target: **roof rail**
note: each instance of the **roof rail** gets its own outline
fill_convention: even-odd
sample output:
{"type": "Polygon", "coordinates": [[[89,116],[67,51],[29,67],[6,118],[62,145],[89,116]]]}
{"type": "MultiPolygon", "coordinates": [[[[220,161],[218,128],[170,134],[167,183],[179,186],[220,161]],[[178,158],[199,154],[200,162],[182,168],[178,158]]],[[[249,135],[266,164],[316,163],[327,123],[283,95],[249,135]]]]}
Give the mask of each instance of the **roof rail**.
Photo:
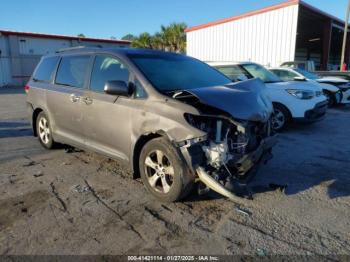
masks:
{"type": "Polygon", "coordinates": [[[76,50],[80,49],[89,48],[102,48],[102,45],[95,45],[91,46],[77,46],[65,48],[57,50],[56,53],[60,53],[63,52],[76,50]]]}

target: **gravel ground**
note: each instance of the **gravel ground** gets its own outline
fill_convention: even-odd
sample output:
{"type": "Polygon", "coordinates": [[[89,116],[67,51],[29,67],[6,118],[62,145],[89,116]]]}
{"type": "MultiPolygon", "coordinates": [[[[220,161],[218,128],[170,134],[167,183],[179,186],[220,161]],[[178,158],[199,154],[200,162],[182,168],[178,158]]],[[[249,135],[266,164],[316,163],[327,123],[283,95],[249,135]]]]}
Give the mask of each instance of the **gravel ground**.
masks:
{"type": "Polygon", "coordinates": [[[349,141],[350,123],[350,107],[331,109],[324,121],[310,125],[295,125],[279,136],[279,144],[275,147],[273,160],[263,167],[251,186],[255,200],[249,200],[239,209],[231,202],[223,198],[201,197],[194,195],[182,202],[169,204],[161,203],[151,198],[139,180],[132,180],[130,172],[118,163],[96,154],[76,150],[71,152],[63,148],[51,151],[44,150],[33,136],[27,119],[24,94],[19,89],[0,89],[0,254],[193,254],[206,254],[221,255],[232,254],[265,256],[278,254],[287,255],[314,255],[332,259],[333,255],[350,255],[350,145],[349,141]]]}

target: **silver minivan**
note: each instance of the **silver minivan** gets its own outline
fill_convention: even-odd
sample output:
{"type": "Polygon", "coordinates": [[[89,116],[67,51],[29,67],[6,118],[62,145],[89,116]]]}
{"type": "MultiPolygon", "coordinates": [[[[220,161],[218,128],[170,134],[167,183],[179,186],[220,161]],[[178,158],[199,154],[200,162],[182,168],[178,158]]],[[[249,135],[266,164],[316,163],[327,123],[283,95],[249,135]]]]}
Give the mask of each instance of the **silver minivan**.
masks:
{"type": "Polygon", "coordinates": [[[86,48],[82,47],[63,50],[43,57],[25,88],[27,95],[27,103],[34,134],[45,148],[50,149],[59,143],[97,152],[111,158],[127,162],[136,178],[140,177],[148,191],[162,201],[176,201],[186,196],[196,183],[207,190],[212,189],[232,199],[237,199],[231,190],[234,181],[247,182],[257,170],[260,163],[264,163],[271,158],[271,150],[276,141],[271,128],[272,105],[266,95],[264,83],[256,79],[235,83],[221,73],[201,61],[179,54],[150,50],[120,48],[122,49],[86,48]]]}

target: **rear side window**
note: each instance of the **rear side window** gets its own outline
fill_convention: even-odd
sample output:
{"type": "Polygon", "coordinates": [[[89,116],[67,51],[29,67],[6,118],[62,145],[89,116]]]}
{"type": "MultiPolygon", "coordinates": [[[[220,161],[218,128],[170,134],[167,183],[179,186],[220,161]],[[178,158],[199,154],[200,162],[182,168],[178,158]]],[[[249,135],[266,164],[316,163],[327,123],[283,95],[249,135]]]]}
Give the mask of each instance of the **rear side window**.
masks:
{"type": "Polygon", "coordinates": [[[289,81],[294,80],[294,77],[298,76],[294,73],[286,70],[272,70],[273,74],[274,73],[284,81],[289,81]]]}
{"type": "Polygon", "coordinates": [[[246,71],[242,70],[239,66],[231,65],[233,66],[220,66],[216,67],[220,72],[224,74],[231,79],[231,80],[236,81],[241,77],[251,78],[252,77],[248,75],[246,71]]]}
{"type": "Polygon", "coordinates": [[[106,81],[124,81],[127,85],[129,81],[129,72],[125,65],[121,63],[118,59],[108,56],[102,55],[98,55],[95,60],[91,77],[91,81],[90,88],[92,91],[99,92],[103,92],[106,81]]]}
{"type": "Polygon", "coordinates": [[[45,82],[49,82],[52,80],[57,64],[59,60],[59,57],[48,57],[42,59],[34,73],[33,78],[34,81],[45,82]]]}
{"type": "Polygon", "coordinates": [[[69,56],[65,57],[62,57],[61,62],[58,69],[55,83],[61,85],[79,88],[83,88],[84,86],[85,77],[87,73],[88,68],[90,59],[90,56],[69,56]]]}

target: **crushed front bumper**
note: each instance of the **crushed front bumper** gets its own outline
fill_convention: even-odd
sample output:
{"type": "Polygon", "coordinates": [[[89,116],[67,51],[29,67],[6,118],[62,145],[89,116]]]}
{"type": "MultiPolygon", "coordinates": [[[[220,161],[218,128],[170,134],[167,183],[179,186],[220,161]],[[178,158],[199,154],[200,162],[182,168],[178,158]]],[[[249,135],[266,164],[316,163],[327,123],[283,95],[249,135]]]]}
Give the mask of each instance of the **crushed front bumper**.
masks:
{"type": "MultiPolygon", "coordinates": [[[[275,135],[266,138],[262,140],[259,146],[256,150],[245,155],[239,160],[234,163],[236,171],[238,171],[236,179],[238,179],[242,183],[246,183],[250,181],[254,176],[259,168],[261,164],[265,163],[272,158],[272,148],[277,142],[277,136],[275,135]]],[[[242,200],[212,177],[211,175],[207,173],[205,169],[200,165],[203,160],[201,156],[203,152],[200,146],[198,147],[195,146],[187,148],[181,148],[182,154],[186,161],[190,169],[198,176],[199,180],[203,183],[209,188],[224,196],[228,197],[230,199],[235,202],[240,203],[242,202],[242,200]]]]}
{"type": "Polygon", "coordinates": [[[259,167],[260,163],[265,163],[272,158],[272,147],[276,145],[277,141],[277,137],[276,135],[265,138],[262,142],[259,147],[254,151],[246,155],[239,160],[235,163],[235,166],[238,172],[238,175],[246,182],[247,182],[252,179],[259,167]]]}

